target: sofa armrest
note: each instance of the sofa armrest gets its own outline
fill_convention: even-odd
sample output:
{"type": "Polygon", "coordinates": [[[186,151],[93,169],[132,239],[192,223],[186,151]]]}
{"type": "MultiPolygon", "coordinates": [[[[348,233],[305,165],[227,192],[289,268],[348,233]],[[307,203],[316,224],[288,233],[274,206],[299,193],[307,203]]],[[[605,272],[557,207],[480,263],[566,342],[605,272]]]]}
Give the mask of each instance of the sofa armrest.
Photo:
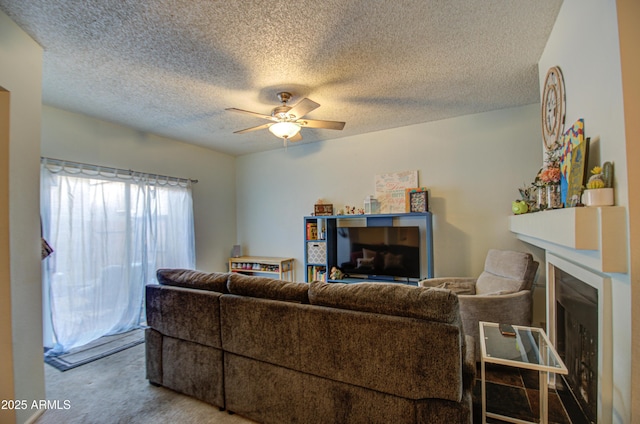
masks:
{"type": "Polygon", "coordinates": [[[476,343],[473,337],[465,335],[465,350],[463,358],[463,385],[465,390],[472,390],[475,383],[476,374],[477,370],[475,357],[476,343]]]}

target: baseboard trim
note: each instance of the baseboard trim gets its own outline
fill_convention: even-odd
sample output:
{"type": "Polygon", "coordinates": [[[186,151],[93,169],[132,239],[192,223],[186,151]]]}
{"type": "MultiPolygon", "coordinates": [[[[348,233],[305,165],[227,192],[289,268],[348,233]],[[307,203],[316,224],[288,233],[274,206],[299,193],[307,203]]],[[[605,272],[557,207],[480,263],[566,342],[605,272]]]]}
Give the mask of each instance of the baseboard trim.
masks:
{"type": "Polygon", "coordinates": [[[42,416],[46,410],[44,409],[38,409],[30,418],[25,421],[25,424],[34,424],[40,416],[42,416]]]}

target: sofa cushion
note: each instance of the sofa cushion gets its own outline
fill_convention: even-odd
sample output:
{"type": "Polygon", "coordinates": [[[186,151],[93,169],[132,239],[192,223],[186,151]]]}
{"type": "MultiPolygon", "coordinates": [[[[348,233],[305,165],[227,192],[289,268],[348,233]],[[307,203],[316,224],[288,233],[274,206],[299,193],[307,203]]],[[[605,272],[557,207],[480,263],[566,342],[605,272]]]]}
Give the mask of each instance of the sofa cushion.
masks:
{"type": "Polygon", "coordinates": [[[526,279],[528,269],[533,259],[531,254],[522,252],[510,251],[502,251],[494,249],[490,249],[485,260],[485,271],[508,278],[518,280],[526,279]]]}
{"type": "Polygon", "coordinates": [[[227,293],[227,280],[229,277],[229,273],[220,273],[216,272],[208,273],[196,270],[182,269],[158,269],[156,273],[157,279],[160,284],[213,291],[221,293],[227,293]]]}
{"type": "MultiPolygon", "coordinates": [[[[435,397],[457,402],[461,399],[462,383],[462,356],[465,351],[462,322],[449,323],[343,309],[235,295],[220,296],[222,346],[226,354],[231,353],[263,363],[377,391],[414,400],[435,397]]],[[[225,378],[225,385],[230,381],[225,378]]]]}
{"type": "Polygon", "coordinates": [[[224,407],[225,403],[224,396],[224,379],[223,354],[222,350],[180,339],[164,336],[162,342],[162,355],[163,385],[176,391],[196,398],[213,405],[224,407]]]}
{"type": "Polygon", "coordinates": [[[500,291],[506,291],[513,292],[521,290],[529,290],[537,269],[537,263],[534,262],[531,254],[522,252],[510,251],[503,251],[492,249],[488,252],[485,262],[484,272],[478,277],[476,285],[476,294],[483,295],[481,294],[492,293],[500,291]]]}
{"type": "Polygon", "coordinates": [[[291,282],[263,277],[232,273],[228,279],[227,288],[229,293],[238,295],[276,300],[305,303],[309,304],[308,291],[308,283],[291,282]]]}
{"type": "Polygon", "coordinates": [[[491,293],[502,292],[500,291],[514,292],[519,291],[525,281],[518,279],[512,279],[493,274],[485,271],[478,278],[476,286],[476,295],[485,295],[491,293]]]}
{"type": "Polygon", "coordinates": [[[183,287],[178,287],[153,284],[147,284],[146,289],[146,304],[147,324],[151,327],[164,335],[186,340],[208,346],[221,348],[220,331],[220,299],[224,294],[209,290],[200,290],[183,287]]]}
{"type": "Polygon", "coordinates": [[[459,309],[457,296],[448,289],[418,287],[392,283],[361,283],[355,284],[325,283],[316,281],[309,284],[309,299],[311,304],[360,311],[422,319],[448,323],[459,321],[459,309]]]}

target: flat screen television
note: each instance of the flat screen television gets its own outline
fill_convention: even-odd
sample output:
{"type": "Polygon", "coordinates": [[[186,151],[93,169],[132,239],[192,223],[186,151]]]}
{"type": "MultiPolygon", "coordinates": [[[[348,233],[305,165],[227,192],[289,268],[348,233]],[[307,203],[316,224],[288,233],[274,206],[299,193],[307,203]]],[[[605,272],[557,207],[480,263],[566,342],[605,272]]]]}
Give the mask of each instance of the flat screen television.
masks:
{"type": "Polygon", "coordinates": [[[419,279],[421,269],[420,238],[419,227],[405,226],[394,227],[385,226],[383,227],[338,227],[337,232],[336,254],[338,267],[346,274],[352,277],[374,278],[378,276],[391,277],[414,278],[419,279]]]}

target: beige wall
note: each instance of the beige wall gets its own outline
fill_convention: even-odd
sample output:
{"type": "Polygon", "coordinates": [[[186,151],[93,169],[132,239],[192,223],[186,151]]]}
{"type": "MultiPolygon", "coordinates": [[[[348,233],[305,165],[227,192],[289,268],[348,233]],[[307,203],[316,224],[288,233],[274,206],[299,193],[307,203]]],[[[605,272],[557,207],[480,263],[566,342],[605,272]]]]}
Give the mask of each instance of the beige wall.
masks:
{"type": "MultiPolygon", "coordinates": [[[[565,82],[567,108],[565,130],[578,118],[585,118],[585,135],[592,138],[599,137],[600,141],[590,145],[590,167],[605,161],[614,162],[616,205],[625,206],[630,212],[630,186],[635,183],[628,179],[626,138],[625,125],[617,14],[615,0],[564,0],[554,27],[539,63],[539,73],[541,84],[549,67],[558,66],[562,69],[565,82]]],[[[631,422],[631,312],[632,308],[630,274],[612,274],[613,329],[613,412],[611,422],[631,422]]]]}
{"type": "MultiPolygon", "coordinates": [[[[365,196],[373,193],[373,180],[377,173],[418,169],[421,183],[431,189],[435,236],[435,270],[437,276],[478,274],[488,247],[532,250],[540,261],[540,252],[517,240],[506,230],[511,200],[517,197],[517,188],[530,181],[541,163],[538,105],[532,105],[289,148],[234,158],[167,139],[144,134],[53,108],[44,108],[42,154],[46,156],[199,179],[194,191],[198,267],[209,271],[222,269],[235,238],[237,216],[237,241],[244,245],[245,253],[294,257],[302,263],[302,216],[309,214],[316,199],[322,197],[340,207],[346,204],[361,205],[365,196]]],[[[0,217],[10,215],[10,264],[13,313],[0,309],[0,319],[13,322],[12,350],[5,342],[0,349],[14,353],[15,385],[5,374],[0,375],[0,385],[13,384],[16,398],[39,399],[44,397],[42,366],[39,259],[37,255],[38,171],[40,124],[41,49],[0,12],[0,85],[11,93],[10,205],[0,212],[0,217]]],[[[565,0],[556,26],[539,64],[542,78],[549,66],[560,65],[565,74],[568,97],[567,121],[584,116],[588,135],[600,135],[601,141],[595,152],[601,159],[616,161],[617,202],[631,208],[633,201],[628,194],[638,190],[637,164],[626,156],[639,157],[637,141],[625,137],[617,39],[614,0],[565,0]]],[[[630,422],[631,410],[631,309],[629,276],[617,275],[615,279],[614,355],[615,407],[614,422],[630,422]]],[[[621,18],[621,34],[624,51],[626,39],[637,40],[637,19],[630,22],[621,18]]],[[[634,0],[618,0],[621,15],[638,16],[634,0]]],[[[625,70],[638,68],[623,55],[623,72],[626,99],[627,82],[625,70]]],[[[633,244],[637,239],[637,216],[630,216],[633,244]]],[[[637,251],[632,248],[632,274],[637,282],[637,251]]],[[[17,422],[24,422],[33,411],[19,412],[17,422]]],[[[635,40],[626,49],[637,49],[635,40]]],[[[633,392],[637,405],[640,394],[633,392]]]]}
{"type": "MultiPolygon", "coordinates": [[[[630,243],[631,302],[636,306],[640,301],[640,195],[640,142],[637,134],[640,134],[640,80],[638,73],[640,67],[640,46],[638,42],[640,38],[640,3],[636,0],[617,0],[621,56],[622,82],[623,88],[626,141],[626,161],[628,172],[628,186],[629,196],[628,203],[629,215],[630,243]]],[[[633,344],[631,354],[632,358],[631,415],[633,422],[640,422],[640,311],[637,307],[632,309],[631,323],[633,344]]]]}
{"type": "MultiPolygon", "coordinates": [[[[9,252],[0,248],[3,263],[8,263],[9,279],[1,278],[0,284],[5,295],[10,289],[11,309],[0,308],[0,321],[11,324],[12,339],[0,339],[0,349],[6,358],[13,356],[12,366],[14,379],[4,373],[0,373],[0,385],[13,391],[14,398],[27,400],[29,408],[14,412],[0,409],[0,422],[15,422],[22,423],[38,412],[30,408],[32,400],[45,399],[42,339],[40,255],[39,246],[39,174],[42,49],[21,30],[4,14],[0,11],[0,86],[10,93],[8,180],[9,202],[0,202],[0,219],[9,218],[9,252]]],[[[8,172],[3,164],[3,174],[8,172]]]]}
{"type": "MultiPolygon", "coordinates": [[[[532,181],[541,165],[540,152],[539,105],[523,107],[484,113],[321,142],[239,157],[237,162],[238,196],[238,239],[247,254],[292,257],[296,259],[298,278],[303,281],[303,216],[311,214],[316,199],[323,198],[337,210],[346,204],[362,207],[365,196],[374,193],[374,181],[377,174],[408,170],[419,170],[419,185],[429,187],[431,211],[434,215],[435,276],[473,276],[481,273],[488,248],[514,249],[534,252],[540,260],[538,250],[515,239],[508,229],[507,217],[511,215],[511,201],[519,197],[518,188],[532,181]]],[[[544,308],[536,313],[535,321],[544,320],[544,308]]]]}
{"type": "Polygon", "coordinates": [[[44,106],[42,120],[42,156],[118,168],[178,177],[197,179],[198,183],[193,185],[193,196],[197,268],[206,271],[226,271],[226,262],[236,238],[235,181],[235,159],[231,156],[182,142],[141,132],[86,116],[51,107],[44,106]]]}

